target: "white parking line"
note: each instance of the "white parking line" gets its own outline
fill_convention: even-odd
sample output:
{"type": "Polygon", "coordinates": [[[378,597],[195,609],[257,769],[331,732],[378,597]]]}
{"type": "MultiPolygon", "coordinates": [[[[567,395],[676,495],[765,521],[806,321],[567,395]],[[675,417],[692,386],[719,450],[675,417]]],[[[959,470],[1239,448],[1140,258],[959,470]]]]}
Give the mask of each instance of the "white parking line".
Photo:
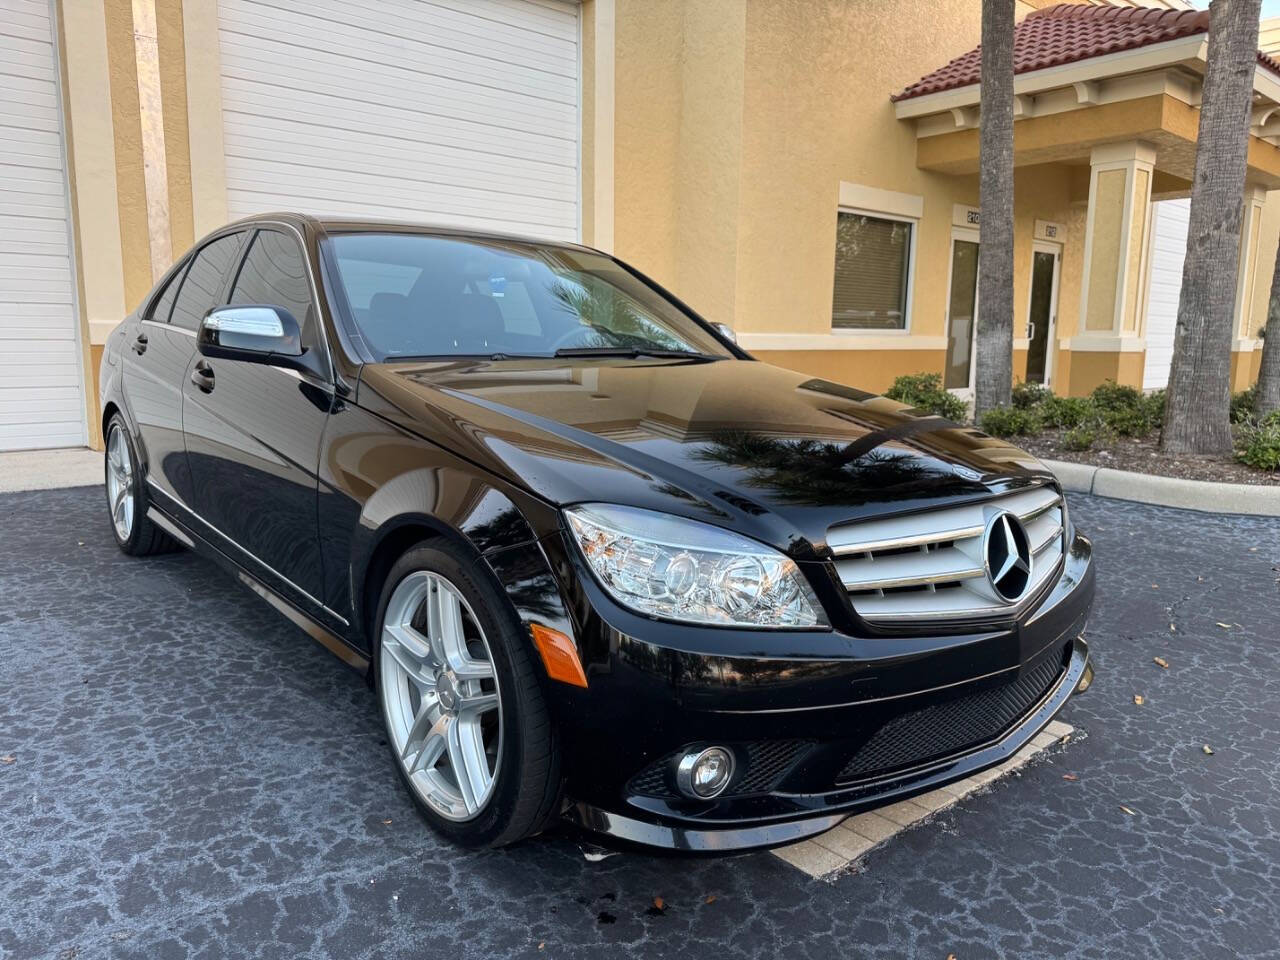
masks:
{"type": "Polygon", "coordinates": [[[803,841],[773,850],[773,854],[813,877],[821,878],[843,870],[902,831],[925,820],[1020,767],[1049,746],[1070,737],[1075,728],[1061,721],[1053,721],[1020,751],[1004,763],[975,775],[910,799],[851,817],[828,832],[803,841]]]}

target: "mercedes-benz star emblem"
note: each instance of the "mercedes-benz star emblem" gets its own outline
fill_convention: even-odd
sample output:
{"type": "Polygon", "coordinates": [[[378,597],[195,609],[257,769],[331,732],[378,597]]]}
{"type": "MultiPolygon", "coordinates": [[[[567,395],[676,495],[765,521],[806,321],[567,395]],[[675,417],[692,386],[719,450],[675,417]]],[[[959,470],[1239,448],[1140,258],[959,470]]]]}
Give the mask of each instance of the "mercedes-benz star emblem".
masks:
{"type": "Polygon", "coordinates": [[[1024,597],[1031,580],[1031,565],[1032,561],[1027,533],[1019,519],[1006,510],[993,515],[987,524],[984,540],[984,555],[987,576],[996,594],[1009,603],[1013,603],[1024,597]]]}

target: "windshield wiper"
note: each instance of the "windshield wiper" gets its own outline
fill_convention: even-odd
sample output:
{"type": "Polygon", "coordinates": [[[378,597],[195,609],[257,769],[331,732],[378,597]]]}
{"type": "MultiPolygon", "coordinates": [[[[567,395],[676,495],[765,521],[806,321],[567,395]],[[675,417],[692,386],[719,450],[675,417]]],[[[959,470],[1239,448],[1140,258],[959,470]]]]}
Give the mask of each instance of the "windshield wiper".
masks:
{"type": "Polygon", "coordinates": [[[645,357],[714,360],[724,359],[720,356],[687,350],[628,346],[602,346],[598,347],[568,347],[557,349],[553,355],[558,358],[587,357],[621,357],[634,358],[645,357]]]}

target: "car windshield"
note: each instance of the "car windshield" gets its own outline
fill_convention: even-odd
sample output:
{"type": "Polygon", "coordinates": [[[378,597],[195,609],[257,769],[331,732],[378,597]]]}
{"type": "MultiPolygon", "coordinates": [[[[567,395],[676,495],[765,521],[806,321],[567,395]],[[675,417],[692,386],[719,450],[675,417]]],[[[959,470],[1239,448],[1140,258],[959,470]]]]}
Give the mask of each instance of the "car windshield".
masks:
{"type": "Polygon", "coordinates": [[[452,356],[534,357],[612,355],[692,355],[716,359],[731,356],[721,343],[689,315],[608,257],[585,251],[528,242],[403,233],[331,234],[329,241],[339,282],[361,335],[379,360],[452,356]]]}

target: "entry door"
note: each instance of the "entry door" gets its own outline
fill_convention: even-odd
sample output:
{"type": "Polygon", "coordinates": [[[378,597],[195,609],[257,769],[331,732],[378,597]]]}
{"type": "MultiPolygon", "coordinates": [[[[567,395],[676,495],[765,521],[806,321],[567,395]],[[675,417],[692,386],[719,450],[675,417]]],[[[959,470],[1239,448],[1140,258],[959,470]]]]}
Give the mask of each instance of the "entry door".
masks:
{"type": "Polygon", "coordinates": [[[1036,242],[1033,247],[1032,274],[1030,288],[1027,336],[1029,341],[1027,360],[1026,382],[1049,386],[1052,372],[1052,351],[1055,331],[1060,267],[1060,248],[1055,244],[1036,242]]]}
{"type": "Polygon", "coordinates": [[[953,233],[948,306],[948,340],[944,384],[947,389],[968,394],[973,390],[974,358],[976,343],[976,318],[978,279],[978,264],[980,247],[977,231],[955,229],[953,233]]]}

